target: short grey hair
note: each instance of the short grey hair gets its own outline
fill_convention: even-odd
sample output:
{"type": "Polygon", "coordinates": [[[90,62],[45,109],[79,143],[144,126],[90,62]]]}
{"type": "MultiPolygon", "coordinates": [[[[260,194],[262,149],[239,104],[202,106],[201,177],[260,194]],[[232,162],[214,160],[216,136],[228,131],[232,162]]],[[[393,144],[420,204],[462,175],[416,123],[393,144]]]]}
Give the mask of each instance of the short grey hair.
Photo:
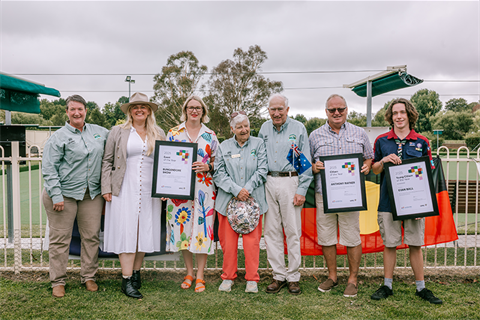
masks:
{"type": "Polygon", "coordinates": [[[345,107],[348,107],[347,103],[344,97],[338,94],[333,94],[329,96],[326,101],[325,105],[325,109],[328,109],[328,102],[332,99],[336,97],[340,98],[344,101],[345,107]]]}
{"type": "Polygon", "coordinates": [[[235,128],[237,124],[242,122],[246,120],[247,120],[250,127],[250,122],[248,116],[242,114],[238,114],[237,116],[230,120],[230,124],[231,128],[235,128]]]}
{"type": "Polygon", "coordinates": [[[86,105],[87,103],[83,97],[79,95],[72,95],[68,97],[67,96],[66,103],[66,109],[68,110],[69,103],[73,101],[78,102],[84,105],[84,106],[86,110],[86,105]]]}
{"type": "Polygon", "coordinates": [[[285,108],[288,108],[288,99],[287,97],[283,95],[278,93],[275,93],[271,95],[268,100],[268,108],[270,108],[270,104],[273,99],[277,98],[281,98],[284,102],[285,108]]]}

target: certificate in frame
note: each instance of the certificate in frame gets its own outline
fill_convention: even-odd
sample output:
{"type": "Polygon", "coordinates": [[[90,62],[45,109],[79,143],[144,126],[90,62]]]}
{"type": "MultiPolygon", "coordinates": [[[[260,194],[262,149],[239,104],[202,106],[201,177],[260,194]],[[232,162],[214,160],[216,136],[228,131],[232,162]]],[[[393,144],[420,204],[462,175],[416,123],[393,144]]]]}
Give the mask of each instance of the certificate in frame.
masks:
{"type": "Polygon", "coordinates": [[[346,212],[367,210],[366,192],[365,185],[365,178],[364,174],[360,172],[363,161],[363,154],[359,153],[350,154],[327,156],[319,157],[324,164],[325,170],[320,170],[322,185],[322,191],[324,211],[325,214],[330,213],[346,212]]]}
{"type": "Polygon", "coordinates": [[[384,164],[386,182],[393,216],[393,220],[402,220],[439,215],[438,207],[433,180],[429,156],[414,158],[402,160],[401,164],[395,165],[389,162],[384,164]]]}
{"type": "Polygon", "coordinates": [[[198,145],[197,143],[192,143],[168,141],[161,141],[157,140],[155,145],[152,192],[152,197],[190,200],[194,200],[195,178],[195,173],[192,169],[192,165],[196,158],[198,145]]]}

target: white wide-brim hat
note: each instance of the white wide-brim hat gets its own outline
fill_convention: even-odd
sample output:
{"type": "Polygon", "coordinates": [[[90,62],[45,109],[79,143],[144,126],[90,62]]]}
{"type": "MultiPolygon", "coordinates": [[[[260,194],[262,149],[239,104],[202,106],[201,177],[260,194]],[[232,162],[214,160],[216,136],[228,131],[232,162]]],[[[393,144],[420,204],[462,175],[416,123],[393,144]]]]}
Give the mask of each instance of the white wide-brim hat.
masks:
{"type": "Polygon", "coordinates": [[[154,112],[158,109],[158,105],[154,103],[149,101],[148,96],[142,93],[136,92],[131,96],[130,101],[129,103],[126,103],[121,106],[121,110],[126,114],[127,114],[128,110],[131,105],[136,105],[141,104],[148,105],[152,110],[152,112],[154,112]]]}

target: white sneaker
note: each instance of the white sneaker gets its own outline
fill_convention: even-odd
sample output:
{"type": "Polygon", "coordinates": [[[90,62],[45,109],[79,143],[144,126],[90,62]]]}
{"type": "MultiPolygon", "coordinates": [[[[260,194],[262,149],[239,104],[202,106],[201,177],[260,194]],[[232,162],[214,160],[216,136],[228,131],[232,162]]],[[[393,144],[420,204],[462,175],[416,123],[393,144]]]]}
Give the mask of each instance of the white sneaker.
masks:
{"type": "Polygon", "coordinates": [[[223,280],[222,284],[219,287],[219,291],[230,292],[231,290],[231,288],[234,282],[231,280],[223,280]]]}
{"type": "Polygon", "coordinates": [[[250,293],[258,293],[258,291],[257,282],[253,281],[247,281],[246,289],[245,292],[250,293]]]}

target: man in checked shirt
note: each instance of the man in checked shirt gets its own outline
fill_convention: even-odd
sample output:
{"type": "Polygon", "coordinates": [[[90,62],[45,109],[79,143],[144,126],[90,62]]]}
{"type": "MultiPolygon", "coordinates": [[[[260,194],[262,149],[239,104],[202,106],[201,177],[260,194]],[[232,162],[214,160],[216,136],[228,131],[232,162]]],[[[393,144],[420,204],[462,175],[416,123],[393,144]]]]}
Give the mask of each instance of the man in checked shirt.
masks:
{"type": "Polygon", "coordinates": [[[324,215],[320,170],[324,170],[324,163],[318,160],[322,156],[362,153],[364,160],[361,170],[365,175],[370,172],[373,155],[373,151],[366,132],[361,128],[347,122],[348,107],[344,97],[333,93],[327,100],[325,109],[328,119],[327,123],[311,133],[309,139],[312,158],[312,169],[315,176],[315,183],[317,215],[317,226],[318,242],[322,247],[329,274],[328,279],[319,286],[318,291],[327,292],[338,285],[337,278],[336,248],[337,240],[337,229],[340,233],[339,243],[347,247],[347,254],[350,273],[344,295],[346,297],[353,297],[357,296],[358,286],[357,278],[362,252],[359,222],[359,212],[329,213],[324,215]]]}

